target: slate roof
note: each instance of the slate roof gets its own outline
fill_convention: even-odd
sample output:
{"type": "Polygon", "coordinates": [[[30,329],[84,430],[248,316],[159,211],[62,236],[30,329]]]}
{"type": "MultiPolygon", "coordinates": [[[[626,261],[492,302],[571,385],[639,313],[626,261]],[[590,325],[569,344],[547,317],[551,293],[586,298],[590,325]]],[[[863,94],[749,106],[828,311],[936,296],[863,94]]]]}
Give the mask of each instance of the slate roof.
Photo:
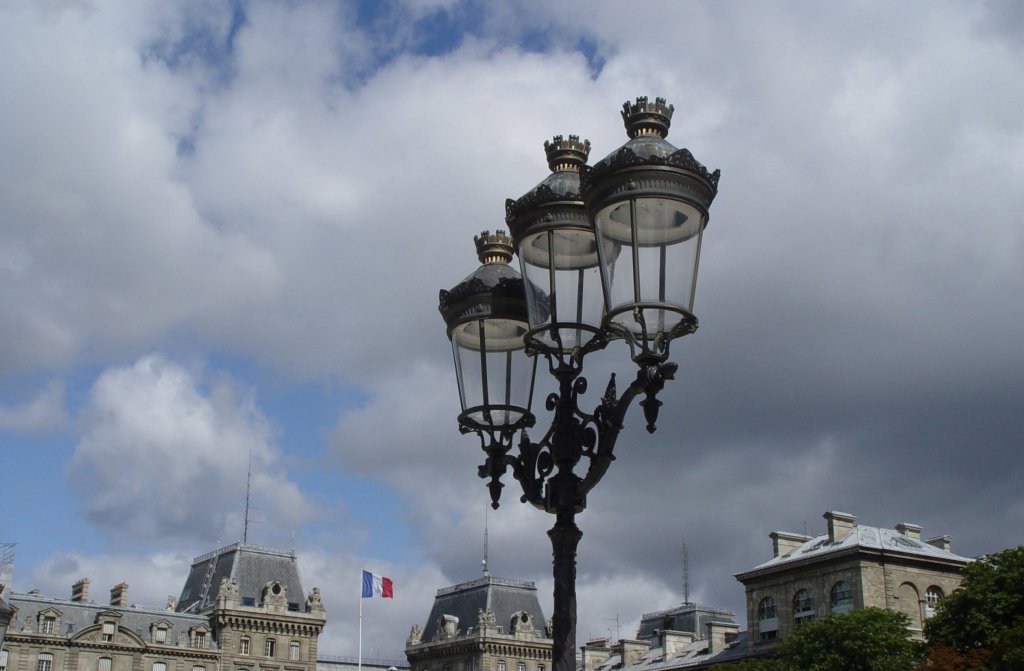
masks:
{"type": "Polygon", "coordinates": [[[900,553],[929,559],[949,561],[966,564],[972,560],[906,535],[894,529],[889,529],[855,525],[845,536],[831,543],[827,533],[814,537],[786,553],[774,558],[738,575],[749,573],[784,565],[810,558],[823,556],[857,548],[900,553]]]}
{"type": "Polygon", "coordinates": [[[203,613],[213,608],[221,580],[226,578],[236,580],[239,585],[239,595],[242,605],[259,605],[263,588],[271,581],[279,581],[284,584],[289,605],[289,610],[305,612],[305,597],[299,576],[295,553],[254,545],[236,543],[193,559],[192,566],[178,601],[177,610],[181,612],[203,613]]]}
{"type": "Polygon", "coordinates": [[[691,603],[685,603],[674,608],[657,612],[643,614],[636,638],[643,640],[649,640],[655,637],[658,631],[668,630],[692,633],[699,636],[703,635],[707,621],[735,623],[735,615],[732,610],[699,604],[691,603]]]}
{"type": "Polygon", "coordinates": [[[438,590],[430,614],[424,627],[421,640],[425,643],[435,641],[438,631],[438,620],[441,615],[452,615],[459,619],[459,634],[466,634],[477,626],[479,610],[489,610],[494,613],[499,632],[508,635],[513,614],[523,611],[529,612],[539,638],[548,638],[543,629],[546,622],[537,597],[536,586],[532,581],[512,580],[486,575],[481,578],[438,590]]]}
{"type": "Polygon", "coordinates": [[[617,652],[610,655],[607,661],[596,667],[595,671],[663,671],[705,664],[718,664],[742,660],[750,655],[747,631],[739,631],[734,638],[722,648],[713,654],[708,653],[709,640],[705,639],[697,639],[679,650],[672,656],[666,658],[664,648],[660,646],[651,648],[638,659],[629,665],[623,665],[621,655],[617,652]]]}
{"type": "MultiPolygon", "coordinates": [[[[166,621],[171,625],[168,635],[168,643],[173,644],[181,633],[186,633],[194,626],[210,626],[206,617],[141,606],[120,607],[90,602],[74,602],[69,600],[50,598],[35,594],[11,593],[10,603],[18,610],[9,628],[9,632],[21,632],[28,621],[31,630],[35,632],[38,613],[52,608],[60,612],[60,631],[55,633],[65,637],[73,636],[82,630],[95,624],[97,613],[113,611],[121,615],[118,626],[132,631],[145,641],[151,640],[150,628],[155,622],[166,621]]],[[[208,647],[215,647],[211,641],[208,647]]]]}

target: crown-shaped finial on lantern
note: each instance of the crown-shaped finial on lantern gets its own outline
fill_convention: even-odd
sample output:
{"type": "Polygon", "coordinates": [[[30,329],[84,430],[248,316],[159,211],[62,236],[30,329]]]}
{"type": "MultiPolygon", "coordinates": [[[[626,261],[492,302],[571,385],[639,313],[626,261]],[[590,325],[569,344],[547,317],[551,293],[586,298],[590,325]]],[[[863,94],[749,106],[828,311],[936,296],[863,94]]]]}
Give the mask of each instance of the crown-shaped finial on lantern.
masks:
{"type": "Polygon", "coordinates": [[[474,237],[479,260],[481,264],[496,263],[509,264],[513,257],[513,251],[512,238],[503,230],[498,229],[493,234],[486,230],[474,237]]]}
{"type": "Polygon", "coordinates": [[[636,97],[636,102],[632,105],[628,102],[624,103],[622,114],[628,136],[633,138],[643,135],[656,135],[663,138],[667,135],[671,122],[674,106],[666,103],[665,98],[656,98],[654,103],[650,103],[647,96],[636,97]]]}
{"type": "Polygon", "coordinates": [[[580,140],[579,135],[569,135],[567,139],[561,135],[555,135],[551,141],[545,141],[544,145],[549,167],[552,171],[567,170],[578,170],[580,166],[585,164],[589,156],[590,146],[589,140],[580,140]]]}

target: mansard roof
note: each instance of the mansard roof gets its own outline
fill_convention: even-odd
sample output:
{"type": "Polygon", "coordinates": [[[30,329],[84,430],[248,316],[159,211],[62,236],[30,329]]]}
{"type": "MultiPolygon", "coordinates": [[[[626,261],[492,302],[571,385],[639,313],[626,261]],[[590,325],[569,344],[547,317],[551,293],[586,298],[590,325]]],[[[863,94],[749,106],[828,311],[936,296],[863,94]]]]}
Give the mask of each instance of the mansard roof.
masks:
{"type": "Polygon", "coordinates": [[[484,575],[480,578],[438,590],[430,614],[424,627],[421,640],[425,643],[432,642],[437,639],[439,618],[443,615],[453,616],[459,619],[458,629],[460,634],[465,634],[477,627],[479,611],[488,609],[493,613],[500,633],[510,634],[510,622],[514,614],[526,611],[531,615],[538,638],[549,638],[544,630],[546,621],[538,600],[535,584],[531,581],[513,580],[484,575]]]}
{"type": "Polygon", "coordinates": [[[177,604],[178,612],[202,613],[213,609],[222,579],[236,580],[239,587],[239,598],[242,605],[259,605],[264,587],[271,582],[279,582],[284,585],[290,611],[306,612],[305,597],[300,580],[295,553],[250,544],[236,543],[195,558],[177,604]]]}
{"type": "Polygon", "coordinates": [[[196,627],[210,627],[206,617],[140,606],[121,607],[45,597],[37,594],[11,593],[9,602],[18,610],[9,628],[9,632],[16,633],[28,629],[36,632],[38,614],[53,611],[59,612],[60,630],[53,633],[66,638],[71,638],[96,624],[97,616],[102,613],[118,614],[118,627],[129,630],[143,640],[150,640],[150,626],[162,621],[170,625],[168,641],[173,642],[178,634],[185,633],[196,627]]]}

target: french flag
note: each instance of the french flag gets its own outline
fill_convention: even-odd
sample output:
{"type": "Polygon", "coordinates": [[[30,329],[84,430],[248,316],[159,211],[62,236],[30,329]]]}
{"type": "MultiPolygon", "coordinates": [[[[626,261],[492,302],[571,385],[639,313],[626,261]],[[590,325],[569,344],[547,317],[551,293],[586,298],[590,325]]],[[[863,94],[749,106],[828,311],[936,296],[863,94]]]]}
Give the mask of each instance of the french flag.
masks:
{"type": "Polygon", "coordinates": [[[375,596],[385,598],[393,598],[393,583],[391,579],[386,577],[376,575],[364,570],[362,572],[362,598],[371,598],[375,596]]]}

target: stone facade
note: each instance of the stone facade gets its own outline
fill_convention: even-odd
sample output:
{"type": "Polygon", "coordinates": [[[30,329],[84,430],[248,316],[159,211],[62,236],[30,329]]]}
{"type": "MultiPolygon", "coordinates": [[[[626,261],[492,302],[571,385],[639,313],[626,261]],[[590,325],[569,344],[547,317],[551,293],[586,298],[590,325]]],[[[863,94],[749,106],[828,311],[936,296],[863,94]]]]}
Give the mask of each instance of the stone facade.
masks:
{"type": "Polygon", "coordinates": [[[49,598],[36,593],[11,595],[11,604],[17,610],[3,645],[7,652],[5,671],[316,671],[317,640],[326,620],[318,588],[303,599],[294,554],[239,543],[195,559],[183,593],[199,597],[185,603],[169,596],[164,610],[128,605],[126,583],[113,587],[109,604],[96,604],[88,599],[89,580],[80,580],[73,586],[70,600],[49,598]],[[213,590],[213,579],[219,576],[217,587],[213,590]],[[204,588],[194,591],[189,584],[204,588]]]}
{"type": "Polygon", "coordinates": [[[413,625],[407,642],[406,653],[411,671],[550,671],[552,642],[549,627],[543,618],[534,583],[526,581],[508,580],[486,575],[479,579],[438,590],[431,613],[425,626],[413,625]]]}
{"type": "Polygon", "coordinates": [[[816,538],[785,532],[772,532],[773,559],[735,576],[745,587],[750,646],[755,650],[772,647],[775,641],[786,637],[801,623],[831,612],[845,612],[853,608],[877,607],[907,614],[913,634],[920,639],[924,621],[941,599],[959,586],[962,568],[971,560],[951,553],[948,535],[922,541],[918,525],[903,523],[889,529],[860,526],[852,515],[834,511],[825,513],[827,533],[816,538]]]}

